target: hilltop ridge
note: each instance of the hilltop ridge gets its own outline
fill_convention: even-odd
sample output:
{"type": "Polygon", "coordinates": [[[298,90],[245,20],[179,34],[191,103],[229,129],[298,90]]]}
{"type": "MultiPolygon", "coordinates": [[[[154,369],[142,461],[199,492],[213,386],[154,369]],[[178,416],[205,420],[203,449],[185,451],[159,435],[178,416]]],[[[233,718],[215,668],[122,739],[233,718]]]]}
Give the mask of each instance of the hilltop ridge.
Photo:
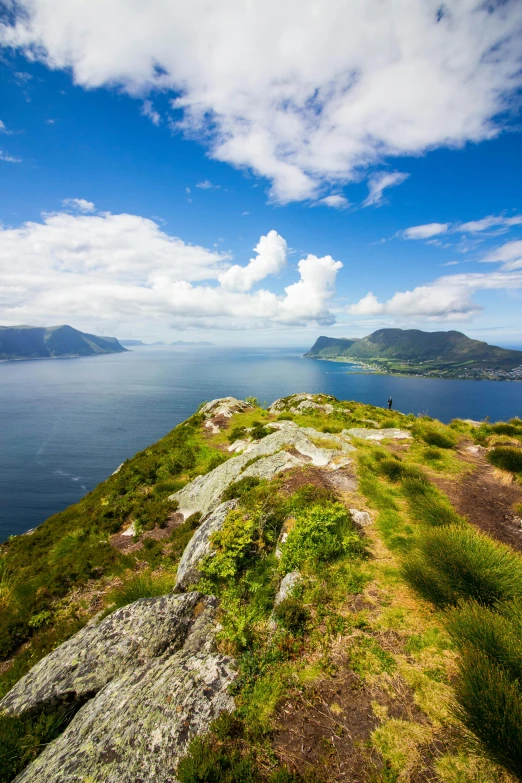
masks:
{"type": "Polygon", "coordinates": [[[82,332],[68,325],[49,327],[16,326],[12,327],[0,326],[0,360],[18,360],[27,359],[92,356],[98,354],[116,353],[125,352],[126,348],[114,337],[102,337],[82,332]]]}
{"type": "Polygon", "coordinates": [[[344,783],[348,780],[403,783],[513,783],[522,775],[520,652],[522,585],[522,420],[496,424],[455,421],[449,424],[327,396],[300,393],[278,400],[264,410],[255,399],[223,398],[209,402],[155,444],[134,456],[79,502],[24,535],[11,538],[0,546],[3,579],[0,597],[0,779],[4,783],[62,783],[64,768],[72,778],[128,783],[203,783],[211,780],[235,783],[311,783],[344,783]]]}
{"type": "Polygon", "coordinates": [[[362,361],[384,372],[414,375],[428,375],[440,377],[474,377],[498,379],[522,380],[522,351],[505,349],[472,339],[457,331],[427,332],[415,329],[406,330],[386,328],[378,330],[363,338],[332,338],[324,336],[319,337],[314,345],[304,356],[308,358],[315,358],[342,361],[362,361]]]}

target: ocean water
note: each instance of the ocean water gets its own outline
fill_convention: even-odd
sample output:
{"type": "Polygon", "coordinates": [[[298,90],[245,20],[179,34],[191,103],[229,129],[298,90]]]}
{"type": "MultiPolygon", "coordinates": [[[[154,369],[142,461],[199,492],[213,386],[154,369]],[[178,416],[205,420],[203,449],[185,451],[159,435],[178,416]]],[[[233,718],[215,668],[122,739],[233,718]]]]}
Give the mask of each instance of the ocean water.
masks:
{"type": "Polygon", "coordinates": [[[455,417],[500,420],[522,414],[522,383],[516,383],[391,377],[353,372],[351,365],[299,358],[306,349],[179,349],[159,348],[137,348],[128,353],[77,359],[0,363],[0,540],[38,525],[50,515],[75,502],[117,468],[122,461],[154,442],[195,411],[200,402],[230,395],[242,398],[251,395],[269,403],[279,397],[298,392],[327,393],[342,399],[352,399],[384,407],[391,394],[396,409],[404,412],[425,413],[447,422],[455,417]]]}

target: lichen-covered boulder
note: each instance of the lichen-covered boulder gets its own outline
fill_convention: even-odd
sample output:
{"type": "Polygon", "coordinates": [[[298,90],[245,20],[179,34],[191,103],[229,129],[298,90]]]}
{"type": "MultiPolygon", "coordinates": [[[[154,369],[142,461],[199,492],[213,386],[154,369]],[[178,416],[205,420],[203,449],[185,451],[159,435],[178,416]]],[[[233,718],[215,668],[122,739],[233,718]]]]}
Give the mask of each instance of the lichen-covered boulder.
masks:
{"type": "Polygon", "coordinates": [[[228,513],[237,505],[236,499],[221,504],[205,519],[196,531],[184,550],[178,566],[175,587],[182,590],[195,583],[199,577],[198,564],[211,553],[210,541],[212,534],[221,529],[228,513]]]}
{"type": "MultiPolygon", "coordinates": [[[[129,615],[113,614],[112,644],[106,635],[104,641],[115,652],[120,665],[109,667],[103,650],[95,643],[90,660],[91,664],[106,672],[105,683],[100,687],[101,677],[93,683],[93,691],[83,693],[84,704],[60,737],[46,747],[38,758],[16,778],[17,783],[157,783],[175,783],[175,767],[194,736],[207,730],[210,723],[224,711],[233,709],[234,703],[228,689],[236,676],[232,659],[217,653],[214,648],[216,599],[199,593],[140,600],[128,608],[129,615]],[[137,644],[133,656],[118,655],[117,651],[129,634],[137,644]],[[167,633],[166,615],[177,617],[167,633]],[[133,630],[131,621],[134,616],[141,631],[133,630]],[[150,613],[146,623],[143,618],[144,608],[150,613]]],[[[82,673],[86,666],[75,644],[66,643],[40,663],[36,673],[46,685],[47,699],[52,701],[57,691],[73,678],[75,662],[82,673]]],[[[31,689],[27,674],[3,701],[10,713],[24,711],[28,701],[22,697],[23,688],[31,689]],[[17,700],[11,697],[17,688],[17,700]]],[[[41,708],[46,700],[41,689],[38,703],[41,708]]],[[[107,619],[91,629],[98,632],[107,619]]]]}
{"type": "Polygon", "coordinates": [[[253,405],[243,400],[239,400],[233,397],[226,397],[213,400],[203,405],[199,412],[205,418],[211,418],[217,416],[223,416],[226,418],[231,418],[235,413],[239,413],[249,409],[253,409],[253,405]]]}
{"type": "Polygon", "coordinates": [[[86,626],[35,665],[8,693],[0,702],[0,709],[12,714],[23,715],[63,701],[78,700],[98,691],[123,670],[129,667],[133,668],[161,654],[181,648],[194,621],[194,608],[199,603],[208,599],[196,592],[182,596],[167,595],[155,598],[145,598],[115,611],[103,620],[86,626]]]}
{"type": "Polygon", "coordinates": [[[270,413],[277,414],[287,411],[295,414],[304,413],[314,410],[318,410],[326,414],[331,414],[335,409],[334,403],[338,402],[336,398],[328,395],[315,395],[308,393],[299,393],[287,398],[282,398],[274,401],[268,409],[270,413]]]}

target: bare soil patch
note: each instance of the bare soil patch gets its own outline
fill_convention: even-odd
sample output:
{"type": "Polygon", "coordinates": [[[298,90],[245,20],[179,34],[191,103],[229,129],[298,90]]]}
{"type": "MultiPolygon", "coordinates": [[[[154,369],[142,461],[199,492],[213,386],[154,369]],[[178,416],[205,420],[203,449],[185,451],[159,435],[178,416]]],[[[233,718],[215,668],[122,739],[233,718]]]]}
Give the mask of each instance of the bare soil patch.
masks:
{"type": "Polygon", "coordinates": [[[473,453],[466,448],[459,450],[459,458],[476,466],[474,471],[456,479],[449,479],[438,476],[431,476],[434,483],[445,492],[455,508],[473,524],[481,530],[497,540],[510,545],[518,551],[522,551],[522,534],[521,519],[515,510],[515,506],[522,503],[522,489],[518,484],[504,484],[485,458],[485,452],[481,450],[473,453]]]}
{"type": "Polygon", "coordinates": [[[172,531],[184,523],[184,518],[182,514],[178,512],[173,512],[168,518],[164,528],[157,527],[151,530],[145,531],[141,536],[139,541],[134,541],[134,536],[121,533],[116,533],[110,537],[110,543],[114,548],[127,554],[139,550],[143,548],[143,541],[147,539],[162,540],[167,539],[172,531]]]}
{"type": "MultiPolygon", "coordinates": [[[[349,659],[340,659],[334,674],[318,680],[301,691],[296,689],[279,708],[276,719],[272,746],[278,758],[290,768],[304,775],[314,770],[320,780],[359,783],[369,780],[373,773],[383,769],[383,760],[377,752],[371,749],[369,742],[372,733],[380,723],[371,704],[377,702],[389,717],[424,723],[425,719],[414,703],[411,691],[404,681],[393,684],[399,686],[394,699],[378,685],[367,683],[349,668],[349,659]]],[[[428,779],[419,776],[418,780],[428,779]]]]}

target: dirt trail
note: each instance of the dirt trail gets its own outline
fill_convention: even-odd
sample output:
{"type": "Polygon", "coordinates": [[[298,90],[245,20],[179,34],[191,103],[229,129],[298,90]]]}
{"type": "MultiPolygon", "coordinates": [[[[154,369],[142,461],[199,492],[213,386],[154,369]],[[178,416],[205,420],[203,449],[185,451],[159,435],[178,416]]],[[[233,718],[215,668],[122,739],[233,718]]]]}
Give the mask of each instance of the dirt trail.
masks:
{"type": "Polygon", "coordinates": [[[458,452],[460,459],[473,465],[475,469],[461,477],[450,479],[432,475],[432,480],[448,497],[458,512],[464,516],[474,525],[492,537],[510,545],[518,551],[522,551],[522,515],[515,510],[515,506],[522,503],[522,489],[518,484],[503,484],[498,474],[487,461],[483,450],[471,451],[469,445],[464,445],[458,452]]]}

